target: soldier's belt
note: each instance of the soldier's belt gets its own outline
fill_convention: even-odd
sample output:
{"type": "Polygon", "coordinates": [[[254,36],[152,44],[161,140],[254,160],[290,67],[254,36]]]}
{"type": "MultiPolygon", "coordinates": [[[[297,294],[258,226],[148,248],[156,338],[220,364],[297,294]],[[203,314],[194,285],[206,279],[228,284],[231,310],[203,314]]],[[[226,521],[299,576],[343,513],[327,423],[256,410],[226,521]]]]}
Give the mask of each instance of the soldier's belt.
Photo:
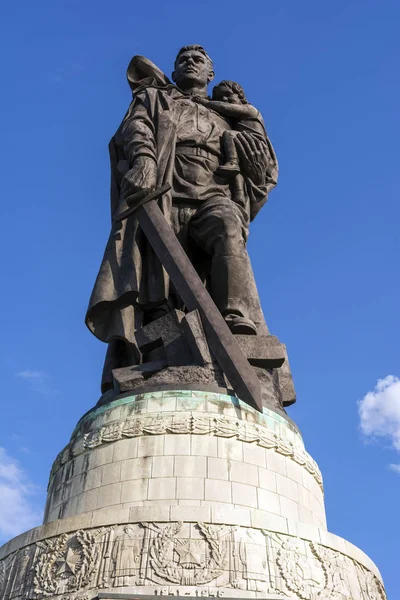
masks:
{"type": "Polygon", "coordinates": [[[208,151],[203,149],[199,147],[185,146],[176,146],[175,153],[177,155],[185,155],[200,156],[219,164],[219,155],[208,151]]]}

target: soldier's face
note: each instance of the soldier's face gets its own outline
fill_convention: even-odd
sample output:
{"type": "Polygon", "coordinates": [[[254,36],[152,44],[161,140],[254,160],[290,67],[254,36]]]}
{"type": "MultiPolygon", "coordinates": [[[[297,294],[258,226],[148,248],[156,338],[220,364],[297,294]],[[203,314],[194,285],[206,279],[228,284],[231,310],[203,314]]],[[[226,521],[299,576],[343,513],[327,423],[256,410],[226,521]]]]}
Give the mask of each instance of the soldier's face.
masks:
{"type": "Polygon", "coordinates": [[[208,59],[201,53],[194,50],[189,50],[179,55],[175,64],[175,70],[173,74],[173,79],[179,87],[186,88],[191,85],[207,85],[212,80],[213,74],[208,59]]]}

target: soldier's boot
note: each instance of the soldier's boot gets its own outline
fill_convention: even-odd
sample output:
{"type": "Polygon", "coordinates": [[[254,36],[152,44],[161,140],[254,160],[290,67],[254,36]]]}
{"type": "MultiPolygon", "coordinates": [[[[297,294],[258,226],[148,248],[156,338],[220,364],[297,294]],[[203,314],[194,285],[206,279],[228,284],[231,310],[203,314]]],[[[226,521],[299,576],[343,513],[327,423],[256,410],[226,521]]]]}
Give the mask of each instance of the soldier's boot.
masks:
{"type": "Polygon", "coordinates": [[[133,345],[121,339],[112,339],[108,345],[102,374],[101,387],[101,392],[104,393],[114,388],[114,383],[112,373],[113,369],[134,365],[140,363],[140,355],[138,349],[133,345]]]}
{"type": "Polygon", "coordinates": [[[249,262],[247,258],[240,256],[231,255],[222,257],[218,256],[213,258],[211,270],[211,295],[231,331],[235,334],[256,335],[257,331],[255,324],[249,317],[248,298],[247,274],[249,270],[249,262]]]}

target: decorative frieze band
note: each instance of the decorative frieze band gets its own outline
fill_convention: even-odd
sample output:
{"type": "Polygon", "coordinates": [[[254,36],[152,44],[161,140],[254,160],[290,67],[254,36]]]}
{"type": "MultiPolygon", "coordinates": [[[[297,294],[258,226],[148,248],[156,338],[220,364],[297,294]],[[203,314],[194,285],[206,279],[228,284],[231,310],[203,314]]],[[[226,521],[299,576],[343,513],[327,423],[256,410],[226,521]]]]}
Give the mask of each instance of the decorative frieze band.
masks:
{"type": "Polygon", "coordinates": [[[140,594],[144,592],[163,595],[196,595],[198,589],[204,590],[202,595],[227,596],[238,595],[232,590],[240,590],[240,597],[254,597],[266,594],[282,595],[307,600],[315,599],[324,600],[386,600],[384,588],[376,576],[363,565],[345,554],[316,542],[266,530],[204,523],[171,522],[167,523],[144,522],[135,524],[111,526],[65,533],[20,549],[0,561],[0,600],[55,598],[85,598],[85,592],[97,590],[124,588],[140,594]]]}
{"type": "Polygon", "coordinates": [[[322,475],[315,461],[300,445],[294,444],[266,427],[246,421],[223,416],[192,412],[167,414],[147,415],[121,421],[113,422],[76,438],[59,454],[53,465],[50,476],[50,481],[61,466],[76,456],[90,449],[125,438],[154,435],[177,434],[212,435],[227,438],[235,438],[240,441],[257,445],[274,451],[289,458],[306,469],[315,479],[323,491],[322,475]]]}

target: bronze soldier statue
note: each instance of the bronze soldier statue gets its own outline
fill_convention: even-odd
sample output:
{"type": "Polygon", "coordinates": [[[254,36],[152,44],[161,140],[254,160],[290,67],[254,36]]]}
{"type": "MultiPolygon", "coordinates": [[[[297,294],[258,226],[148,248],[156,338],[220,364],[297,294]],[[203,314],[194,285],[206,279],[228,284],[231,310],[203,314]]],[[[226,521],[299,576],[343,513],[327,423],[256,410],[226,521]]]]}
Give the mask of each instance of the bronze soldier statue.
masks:
{"type": "MultiPolygon", "coordinates": [[[[172,189],[159,200],[161,210],[206,286],[232,333],[249,335],[268,334],[246,247],[249,224],[267,200],[268,193],[276,184],[278,170],[276,156],[263,127],[262,118],[250,111],[236,110],[234,103],[218,109],[224,99],[216,103],[208,100],[207,88],[214,76],[212,61],[202,46],[192,45],[181,48],[177,56],[171,82],[150,60],[136,55],[129,64],[127,75],[133,94],[133,100],[124,119],[110,143],[111,169],[111,212],[114,216],[142,198],[151,191],[168,183],[172,189]],[[224,155],[224,146],[231,130],[241,172],[234,178],[221,167],[231,158],[224,155]],[[241,177],[241,202],[235,201],[236,177],[241,177]],[[240,127],[240,120],[248,123],[254,117],[257,134],[253,134],[251,128],[240,127]]],[[[95,336],[109,344],[102,379],[102,392],[112,387],[112,369],[139,363],[141,359],[135,337],[138,329],[176,308],[185,309],[168,276],[141,229],[137,219],[131,218],[118,222],[114,222],[91,297],[85,321],[95,336]]]]}

